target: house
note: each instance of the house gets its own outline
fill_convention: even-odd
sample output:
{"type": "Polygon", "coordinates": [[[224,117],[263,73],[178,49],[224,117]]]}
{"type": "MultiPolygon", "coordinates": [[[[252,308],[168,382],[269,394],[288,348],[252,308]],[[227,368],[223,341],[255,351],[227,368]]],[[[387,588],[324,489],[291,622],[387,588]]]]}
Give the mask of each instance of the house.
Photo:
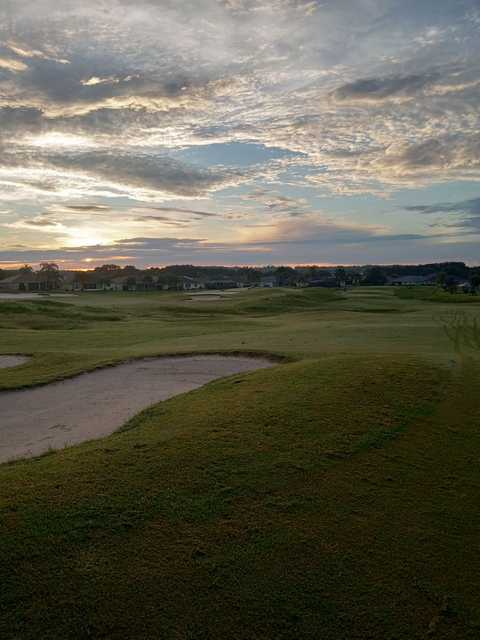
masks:
{"type": "Polygon", "coordinates": [[[62,279],[62,288],[66,291],[74,292],[75,291],[81,291],[82,287],[82,283],[78,276],[78,273],[73,271],[61,271],[62,279]]]}
{"type": "Polygon", "coordinates": [[[20,292],[42,292],[56,290],[64,289],[64,272],[58,272],[53,279],[46,274],[41,272],[25,271],[24,272],[11,276],[0,281],[0,287],[5,290],[20,292]]]}
{"type": "Polygon", "coordinates": [[[388,279],[388,284],[395,286],[410,286],[431,285],[435,283],[436,279],[436,274],[430,274],[426,276],[418,275],[407,275],[388,279]]]}
{"type": "Polygon", "coordinates": [[[198,279],[186,276],[182,276],[182,289],[185,291],[189,291],[203,289],[205,288],[205,284],[198,279]]]}
{"type": "Polygon", "coordinates": [[[109,281],[108,290],[115,291],[137,291],[137,284],[138,282],[136,276],[126,275],[118,276],[113,278],[109,281]]]}
{"type": "Polygon", "coordinates": [[[236,281],[229,279],[214,279],[205,281],[205,288],[213,290],[220,290],[236,288],[240,288],[244,286],[244,283],[236,281]]]}
{"type": "Polygon", "coordinates": [[[28,273],[11,276],[0,281],[0,287],[4,290],[21,292],[38,290],[38,282],[36,278],[36,274],[32,272],[28,273]]]}
{"type": "Polygon", "coordinates": [[[277,276],[270,275],[272,276],[265,276],[261,277],[259,284],[260,287],[265,288],[270,288],[277,287],[278,285],[278,281],[276,277],[277,276]]]}

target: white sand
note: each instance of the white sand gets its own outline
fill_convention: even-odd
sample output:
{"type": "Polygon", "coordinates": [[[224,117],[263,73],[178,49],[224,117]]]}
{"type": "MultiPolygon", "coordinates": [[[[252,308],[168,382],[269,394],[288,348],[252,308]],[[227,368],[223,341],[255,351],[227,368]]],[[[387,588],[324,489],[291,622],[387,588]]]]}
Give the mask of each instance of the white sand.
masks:
{"type": "Polygon", "coordinates": [[[57,449],[111,434],[137,413],[155,403],[199,387],[215,379],[235,374],[272,366],[271,362],[259,358],[211,356],[153,358],[135,361],[83,374],[71,379],[36,388],[0,393],[0,463],[17,458],[37,456],[50,448],[57,449]]]}
{"type": "Polygon", "coordinates": [[[23,364],[29,361],[29,358],[25,356],[4,356],[0,355],[0,369],[6,368],[10,368],[18,366],[23,364]]]}

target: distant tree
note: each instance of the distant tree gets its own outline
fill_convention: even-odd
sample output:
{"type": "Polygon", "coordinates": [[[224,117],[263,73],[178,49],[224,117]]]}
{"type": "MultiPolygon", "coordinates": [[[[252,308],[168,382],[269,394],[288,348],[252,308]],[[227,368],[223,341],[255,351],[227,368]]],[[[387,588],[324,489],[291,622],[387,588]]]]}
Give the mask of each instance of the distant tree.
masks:
{"type": "Polygon", "coordinates": [[[307,267],[307,271],[306,275],[307,279],[313,280],[318,279],[321,274],[321,271],[318,266],[314,265],[310,265],[312,266],[307,267]]]}
{"type": "Polygon", "coordinates": [[[126,274],[136,274],[138,270],[137,269],[135,266],[131,265],[128,265],[123,268],[123,272],[126,274]]]}
{"type": "Polygon", "coordinates": [[[19,271],[21,275],[27,275],[33,273],[33,268],[29,265],[27,264],[22,267],[21,267],[19,271]]]}
{"type": "Polygon", "coordinates": [[[473,274],[470,279],[471,290],[475,295],[480,288],[480,274],[473,274]]]}
{"type": "Polygon", "coordinates": [[[244,271],[246,279],[246,282],[250,284],[254,284],[258,283],[261,279],[261,273],[259,270],[252,268],[248,268],[244,270],[244,271]]]}
{"type": "Polygon", "coordinates": [[[121,268],[119,265],[111,264],[104,264],[94,269],[95,272],[106,273],[111,274],[113,273],[121,270],[121,268]]]}
{"type": "Polygon", "coordinates": [[[347,275],[347,280],[350,284],[354,285],[359,284],[362,280],[362,275],[359,271],[353,270],[355,271],[350,271],[347,275]]]}
{"type": "Polygon", "coordinates": [[[366,271],[364,282],[369,285],[383,285],[387,282],[387,278],[384,271],[381,267],[377,266],[372,266],[366,271]]]}
{"type": "Polygon", "coordinates": [[[43,283],[46,289],[54,289],[59,287],[62,278],[60,273],[59,266],[55,263],[50,262],[40,263],[40,270],[39,272],[40,282],[43,283]]]}
{"type": "Polygon", "coordinates": [[[334,276],[338,286],[343,286],[346,284],[347,280],[347,273],[344,267],[337,267],[335,271],[335,276],[334,276]]]}
{"type": "Polygon", "coordinates": [[[281,266],[276,269],[274,273],[277,279],[280,286],[293,286],[298,279],[298,275],[295,269],[291,267],[285,266],[281,266]]]}
{"type": "Polygon", "coordinates": [[[444,288],[451,294],[453,294],[457,292],[457,282],[454,276],[448,275],[445,277],[444,288]]]}
{"type": "Polygon", "coordinates": [[[80,284],[82,290],[84,290],[89,280],[89,273],[85,271],[81,271],[77,272],[76,277],[77,280],[80,284]]]}
{"type": "Polygon", "coordinates": [[[436,279],[436,283],[443,288],[445,286],[447,278],[447,273],[446,275],[445,271],[442,271],[438,273],[436,279]]]}

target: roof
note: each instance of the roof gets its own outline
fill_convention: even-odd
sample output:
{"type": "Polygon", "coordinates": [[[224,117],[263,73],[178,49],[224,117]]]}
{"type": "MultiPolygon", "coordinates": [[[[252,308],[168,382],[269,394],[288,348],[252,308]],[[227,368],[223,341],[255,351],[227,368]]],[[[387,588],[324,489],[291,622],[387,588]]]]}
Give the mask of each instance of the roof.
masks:
{"type": "Polygon", "coordinates": [[[38,282],[38,273],[34,272],[29,273],[22,273],[11,276],[0,281],[1,284],[13,284],[25,282],[38,282]]]}
{"type": "Polygon", "coordinates": [[[430,274],[425,276],[421,275],[410,275],[397,277],[389,279],[389,283],[395,284],[395,283],[418,284],[430,282],[436,278],[436,274],[430,274]]]}

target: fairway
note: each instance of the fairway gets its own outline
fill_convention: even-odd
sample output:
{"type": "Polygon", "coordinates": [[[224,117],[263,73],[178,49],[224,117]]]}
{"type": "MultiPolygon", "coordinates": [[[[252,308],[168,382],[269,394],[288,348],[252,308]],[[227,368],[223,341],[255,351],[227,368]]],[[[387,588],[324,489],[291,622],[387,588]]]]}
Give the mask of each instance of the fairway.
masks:
{"type": "MultiPolygon", "coordinates": [[[[216,354],[273,358],[268,369],[239,372],[152,406],[132,418],[115,434],[28,460],[0,465],[0,637],[6,640],[102,638],[116,639],[357,640],[477,640],[480,632],[480,522],[478,453],[480,441],[480,297],[439,295],[429,288],[357,287],[345,292],[329,289],[256,289],[204,298],[181,293],[86,293],[64,299],[0,300],[0,356],[29,356],[20,366],[0,369],[0,388],[7,396],[16,390],[43,385],[132,359],[179,354],[216,354]]],[[[124,379],[121,394],[134,393],[134,385],[124,379]]]]}

